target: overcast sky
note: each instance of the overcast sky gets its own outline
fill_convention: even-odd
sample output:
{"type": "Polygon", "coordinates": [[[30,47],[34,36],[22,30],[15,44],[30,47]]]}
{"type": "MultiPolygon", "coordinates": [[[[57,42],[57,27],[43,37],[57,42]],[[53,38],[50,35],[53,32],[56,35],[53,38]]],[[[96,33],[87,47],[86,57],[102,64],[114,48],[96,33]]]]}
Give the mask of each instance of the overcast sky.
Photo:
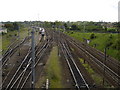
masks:
{"type": "Polygon", "coordinates": [[[34,20],[49,21],[53,21],[57,20],[62,21],[108,21],[113,22],[118,21],[118,3],[120,0],[0,0],[0,21],[26,21],[24,20],[30,21],[34,20]]]}

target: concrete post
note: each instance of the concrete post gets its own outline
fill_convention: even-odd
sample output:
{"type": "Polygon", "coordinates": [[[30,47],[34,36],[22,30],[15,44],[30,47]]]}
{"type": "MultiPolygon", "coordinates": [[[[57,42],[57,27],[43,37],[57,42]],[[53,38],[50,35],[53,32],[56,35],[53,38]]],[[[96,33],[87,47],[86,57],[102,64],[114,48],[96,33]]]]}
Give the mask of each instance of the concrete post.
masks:
{"type": "Polygon", "coordinates": [[[35,62],[35,46],[34,33],[35,33],[33,29],[31,33],[32,35],[31,34],[32,38],[32,44],[31,42],[32,50],[32,65],[31,63],[32,67],[31,69],[32,71],[32,79],[31,88],[34,90],[35,88],[35,66],[34,68],[35,62]]]}

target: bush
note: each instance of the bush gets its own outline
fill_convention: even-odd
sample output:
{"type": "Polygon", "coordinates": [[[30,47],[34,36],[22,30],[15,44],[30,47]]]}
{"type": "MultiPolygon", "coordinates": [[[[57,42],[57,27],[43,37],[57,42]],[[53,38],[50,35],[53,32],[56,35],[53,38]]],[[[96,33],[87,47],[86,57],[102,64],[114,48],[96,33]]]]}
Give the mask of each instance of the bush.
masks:
{"type": "Polygon", "coordinates": [[[116,29],[114,28],[108,28],[107,31],[110,32],[114,32],[112,33],[116,32],[116,29]]]}
{"type": "Polygon", "coordinates": [[[113,50],[114,49],[120,50],[120,40],[117,39],[113,45],[112,46],[113,50]]]}
{"type": "Polygon", "coordinates": [[[69,34],[73,34],[74,32],[73,31],[69,34]]]}
{"type": "Polygon", "coordinates": [[[12,37],[12,35],[10,34],[7,36],[12,37]]]}
{"type": "Polygon", "coordinates": [[[17,36],[17,34],[14,34],[14,36],[17,36]]]}
{"type": "Polygon", "coordinates": [[[105,46],[108,47],[112,46],[113,42],[109,41],[107,41],[105,46]]]}
{"type": "Polygon", "coordinates": [[[108,37],[111,39],[113,38],[112,34],[108,37]]]}
{"type": "Polygon", "coordinates": [[[95,34],[93,32],[90,36],[90,39],[92,39],[96,38],[95,34]]]}
{"type": "Polygon", "coordinates": [[[7,33],[3,32],[2,31],[2,35],[5,35],[7,33]]]}

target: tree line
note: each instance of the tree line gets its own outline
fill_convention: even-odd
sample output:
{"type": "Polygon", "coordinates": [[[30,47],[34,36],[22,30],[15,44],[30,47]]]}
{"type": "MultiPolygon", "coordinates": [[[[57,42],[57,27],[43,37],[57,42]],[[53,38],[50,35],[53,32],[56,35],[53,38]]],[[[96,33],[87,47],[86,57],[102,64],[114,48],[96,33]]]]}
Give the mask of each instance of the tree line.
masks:
{"type": "Polygon", "coordinates": [[[68,31],[71,30],[83,32],[106,32],[115,33],[119,32],[120,24],[120,23],[116,22],[110,23],[112,22],[95,22],[89,21],[91,22],[85,21],[80,21],[74,22],[66,21],[68,22],[60,21],[51,22],[45,21],[26,21],[22,22],[5,22],[4,27],[11,31],[18,30],[21,25],[28,26],[34,26],[32,25],[46,28],[54,28],[63,29],[67,31],[68,29],[68,31]]]}

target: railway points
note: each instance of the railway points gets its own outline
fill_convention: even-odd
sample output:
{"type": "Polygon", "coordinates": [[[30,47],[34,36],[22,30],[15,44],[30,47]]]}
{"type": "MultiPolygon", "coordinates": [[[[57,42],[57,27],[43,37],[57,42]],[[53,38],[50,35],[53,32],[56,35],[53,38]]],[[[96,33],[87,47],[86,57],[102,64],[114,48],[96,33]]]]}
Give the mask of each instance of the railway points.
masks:
{"type": "MultiPolygon", "coordinates": [[[[119,80],[120,77],[118,73],[119,62],[118,62],[112,58],[111,57],[107,58],[106,63],[110,62],[112,63],[107,64],[103,63],[104,57],[104,53],[102,53],[94,48],[93,48],[66,35],[62,32],[55,30],[51,30],[44,28],[33,26],[31,27],[33,28],[40,31],[35,32],[35,37],[34,45],[35,43],[35,48],[34,52],[35,54],[34,58],[35,62],[32,68],[32,48],[30,42],[31,36],[25,38],[21,41],[19,45],[21,49],[21,51],[20,49],[21,55],[19,56],[17,56],[18,50],[18,45],[16,42],[12,42],[14,43],[10,45],[8,49],[3,56],[2,61],[2,65],[1,70],[2,68],[4,73],[3,78],[3,82],[0,86],[7,90],[8,88],[12,89],[13,88],[21,88],[19,89],[26,88],[31,88],[32,81],[33,81],[31,77],[32,77],[33,73],[32,74],[32,69],[33,67],[35,70],[34,74],[35,72],[34,83],[35,85],[38,81],[42,72],[44,72],[44,68],[46,65],[48,58],[44,58],[50,53],[52,47],[56,45],[59,47],[59,57],[62,58],[60,57],[64,58],[59,60],[62,62],[60,63],[64,62],[65,65],[68,72],[72,83],[74,83],[73,87],[75,88],[73,89],[86,89],[88,90],[93,89],[97,87],[98,86],[93,83],[95,83],[89,75],[89,73],[85,73],[88,71],[85,71],[84,67],[81,66],[82,64],[77,63],[79,58],[81,57],[92,66],[94,66],[96,73],[98,70],[104,78],[105,78],[107,82],[109,82],[112,86],[117,87],[120,85],[119,80]],[[105,75],[103,76],[103,71],[105,68],[105,75]],[[72,47],[75,50],[71,50],[72,47]],[[10,66],[11,63],[11,68],[10,66]]],[[[48,90],[48,79],[45,79],[46,83],[46,87],[48,90]]],[[[51,82],[52,81],[49,81],[49,86],[51,82]]]]}

